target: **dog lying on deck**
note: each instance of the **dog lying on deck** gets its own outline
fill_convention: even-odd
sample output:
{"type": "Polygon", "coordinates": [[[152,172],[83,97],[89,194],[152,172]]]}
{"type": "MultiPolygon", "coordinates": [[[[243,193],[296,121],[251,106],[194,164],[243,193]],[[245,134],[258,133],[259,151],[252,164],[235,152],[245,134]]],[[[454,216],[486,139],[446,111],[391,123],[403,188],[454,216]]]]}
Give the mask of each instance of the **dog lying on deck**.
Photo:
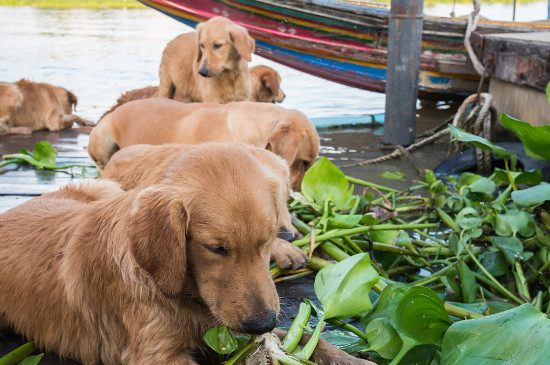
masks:
{"type": "MultiPolygon", "coordinates": [[[[118,182],[124,190],[137,189],[142,190],[161,181],[165,175],[180,165],[178,159],[185,159],[185,154],[200,145],[167,144],[163,145],[136,145],[124,148],[113,155],[103,171],[100,177],[118,182]]],[[[246,145],[239,145],[255,157],[269,173],[274,175],[278,183],[278,195],[277,202],[279,214],[279,229],[271,253],[271,257],[281,268],[295,270],[305,267],[308,259],[306,253],[287,241],[292,241],[298,232],[292,224],[289,212],[286,204],[289,198],[289,169],[284,160],[270,152],[260,148],[246,145]]]]}
{"type": "Polygon", "coordinates": [[[77,116],[72,114],[73,107],[76,108],[77,98],[74,94],[64,88],[46,83],[36,83],[24,79],[13,83],[0,82],[0,135],[7,134],[29,134],[37,130],[46,129],[52,131],[69,128],[75,123],[86,126],[93,126],[94,124],[77,116]]]}
{"type": "Polygon", "coordinates": [[[266,103],[238,102],[226,104],[206,103],[184,104],[163,98],[153,98],[130,102],[118,108],[113,112],[105,116],[91,132],[88,149],[89,154],[101,170],[118,149],[137,144],[162,144],[173,143],[196,144],[203,142],[223,142],[242,143],[264,148],[283,158],[290,167],[290,179],[292,189],[299,190],[304,173],[315,161],[319,148],[319,137],[311,121],[301,112],[266,103]]]}
{"type": "Polygon", "coordinates": [[[158,97],[173,98],[175,90],[193,102],[210,102],[227,103],[233,101],[242,101],[250,99],[251,91],[251,84],[248,64],[251,60],[251,55],[255,47],[254,41],[248,34],[246,29],[223,17],[215,17],[197,26],[197,32],[184,33],[168,43],[163,53],[159,70],[160,83],[158,93],[158,97]]]}
{"type": "MultiPolygon", "coordinates": [[[[236,331],[254,334],[264,333],[274,328],[279,307],[277,294],[268,269],[269,255],[277,230],[277,182],[248,151],[234,146],[204,145],[193,149],[159,183],[142,190],[123,191],[117,183],[102,179],[75,184],[30,200],[0,215],[0,327],[7,326],[38,344],[42,349],[89,364],[166,364],[193,365],[207,363],[197,358],[209,352],[201,338],[209,328],[223,324],[236,331]]],[[[313,360],[321,364],[366,364],[323,342],[313,354],[313,360]]]]}
{"type": "MultiPolygon", "coordinates": [[[[272,103],[276,102],[281,103],[286,96],[280,86],[281,78],[278,72],[274,69],[268,66],[258,65],[249,69],[252,86],[252,91],[250,101],[272,103]]],[[[131,90],[124,93],[118,98],[116,104],[103,114],[101,118],[113,111],[118,107],[133,100],[137,100],[156,97],[158,94],[158,86],[149,86],[144,88],[131,90]]],[[[191,99],[185,97],[179,93],[177,88],[174,93],[173,100],[186,103],[191,102],[191,99]]]]}

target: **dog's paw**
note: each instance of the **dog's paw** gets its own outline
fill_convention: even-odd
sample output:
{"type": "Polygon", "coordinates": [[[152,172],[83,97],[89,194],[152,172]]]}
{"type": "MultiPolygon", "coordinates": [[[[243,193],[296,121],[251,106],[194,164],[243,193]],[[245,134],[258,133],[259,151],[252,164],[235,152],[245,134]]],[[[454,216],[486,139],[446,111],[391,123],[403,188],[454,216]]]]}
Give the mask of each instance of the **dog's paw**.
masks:
{"type": "Polygon", "coordinates": [[[279,267],[286,270],[290,269],[295,270],[303,268],[307,265],[308,260],[308,256],[300,249],[294,245],[289,242],[279,238],[277,238],[274,243],[272,249],[271,255],[271,259],[276,262],[279,267]]]}

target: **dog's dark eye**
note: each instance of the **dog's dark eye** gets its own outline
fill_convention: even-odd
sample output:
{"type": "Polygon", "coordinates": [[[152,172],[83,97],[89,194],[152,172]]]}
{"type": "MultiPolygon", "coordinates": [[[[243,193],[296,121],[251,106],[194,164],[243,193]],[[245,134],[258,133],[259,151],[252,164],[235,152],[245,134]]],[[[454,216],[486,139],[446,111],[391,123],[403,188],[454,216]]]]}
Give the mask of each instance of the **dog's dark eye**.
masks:
{"type": "Polygon", "coordinates": [[[224,257],[228,255],[228,251],[225,247],[221,246],[215,246],[205,245],[206,248],[212,252],[216,254],[224,257]]]}
{"type": "Polygon", "coordinates": [[[201,49],[204,49],[204,44],[201,43],[200,46],[201,49]]]}
{"type": "Polygon", "coordinates": [[[213,49],[215,49],[215,50],[220,48],[224,45],[221,44],[217,44],[217,43],[213,45],[213,49]]]}

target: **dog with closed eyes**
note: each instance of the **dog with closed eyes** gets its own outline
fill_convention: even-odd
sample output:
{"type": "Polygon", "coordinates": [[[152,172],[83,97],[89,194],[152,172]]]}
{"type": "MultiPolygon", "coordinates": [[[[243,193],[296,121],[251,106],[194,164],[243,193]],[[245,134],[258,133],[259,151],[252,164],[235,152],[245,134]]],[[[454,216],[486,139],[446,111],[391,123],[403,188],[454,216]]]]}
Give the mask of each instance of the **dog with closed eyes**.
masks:
{"type": "MultiPolygon", "coordinates": [[[[161,364],[194,365],[212,363],[202,337],[209,328],[225,325],[234,331],[255,334],[271,331],[275,326],[279,305],[276,290],[269,274],[268,263],[278,224],[277,181],[249,152],[236,146],[204,145],[190,151],[159,182],[142,190],[123,191],[117,183],[104,179],[69,185],[58,191],[34,198],[0,215],[0,327],[7,326],[36,343],[43,349],[87,364],[161,364]]],[[[311,358],[319,364],[368,364],[351,356],[322,341],[311,358]]]]}

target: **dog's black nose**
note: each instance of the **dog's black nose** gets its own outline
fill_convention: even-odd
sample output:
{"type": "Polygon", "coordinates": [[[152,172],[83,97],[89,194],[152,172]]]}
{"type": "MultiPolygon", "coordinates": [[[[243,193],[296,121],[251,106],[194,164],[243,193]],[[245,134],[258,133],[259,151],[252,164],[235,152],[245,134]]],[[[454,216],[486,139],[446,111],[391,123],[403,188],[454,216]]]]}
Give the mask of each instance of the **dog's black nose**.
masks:
{"type": "Polygon", "coordinates": [[[276,324],[276,319],[277,315],[275,311],[269,311],[269,312],[257,314],[251,316],[245,319],[245,320],[242,324],[244,332],[248,334],[255,334],[260,335],[269,332],[275,328],[276,324]]]}
{"type": "Polygon", "coordinates": [[[277,237],[286,241],[291,242],[295,239],[295,237],[294,233],[290,231],[290,230],[283,226],[280,226],[278,232],[277,237]]]}
{"type": "Polygon", "coordinates": [[[200,67],[202,68],[199,68],[198,72],[201,76],[206,77],[208,77],[208,70],[204,67],[200,67]]]}

